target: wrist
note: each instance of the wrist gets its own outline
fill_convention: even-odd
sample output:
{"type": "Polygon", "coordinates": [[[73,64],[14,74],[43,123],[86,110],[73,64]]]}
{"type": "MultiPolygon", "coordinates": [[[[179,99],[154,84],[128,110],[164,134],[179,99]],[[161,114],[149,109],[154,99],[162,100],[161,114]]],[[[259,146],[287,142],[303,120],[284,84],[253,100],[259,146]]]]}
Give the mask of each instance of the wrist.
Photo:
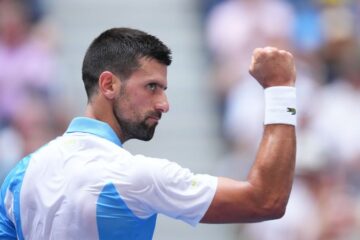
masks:
{"type": "Polygon", "coordinates": [[[296,88],[293,86],[275,86],[273,87],[269,87],[264,90],[265,98],[265,116],[264,123],[265,125],[272,124],[285,124],[292,125],[296,126],[296,88]]]}
{"type": "Polygon", "coordinates": [[[264,90],[268,88],[275,87],[295,87],[295,82],[291,82],[287,81],[289,82],[288,84],[284,84],[284,81],[276,82],[278,81],[272,81],[271,80],[272,84],[269,84],[264,86],[264,90]]]}

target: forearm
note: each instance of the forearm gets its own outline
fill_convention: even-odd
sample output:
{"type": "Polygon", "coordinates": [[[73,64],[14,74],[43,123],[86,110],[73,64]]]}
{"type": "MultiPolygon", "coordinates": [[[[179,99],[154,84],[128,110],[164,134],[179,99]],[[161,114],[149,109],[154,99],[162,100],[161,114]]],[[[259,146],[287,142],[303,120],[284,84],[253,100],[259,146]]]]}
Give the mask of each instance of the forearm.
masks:
{"type": "Polygon", "coordinates": [[[296,126],[296,96],[295,87],[296,71],[292,55],[288,52],[269,47],[262,49],[255,49],[253,55],[249,71],[252,76],[256,79],[265,90],[265,125],[264,132],[254,165],[250,171],[247,181],[242,182],[226,178],[219,177],[218,185],[216,193],[212,202],[202,221],[210,223],[249,222],[262,221],[281,217],[284,213],[291,189],[293,179],[295,163],[296,147],[295,124],[296,126]]]}
{"type": "Polygon", "coordinates": [[[296,140],[295,127],[291,125],[279,124],[265,125],[263,137],[256,157],[256,160],[249,174],[248,181],[253,191],[253,199],[259,207],[259,211],[263,211],[263,214],[276,215],[281,215],[285,209],[287,201],[289,197],[293,180],[296,154],[296,140]]]}

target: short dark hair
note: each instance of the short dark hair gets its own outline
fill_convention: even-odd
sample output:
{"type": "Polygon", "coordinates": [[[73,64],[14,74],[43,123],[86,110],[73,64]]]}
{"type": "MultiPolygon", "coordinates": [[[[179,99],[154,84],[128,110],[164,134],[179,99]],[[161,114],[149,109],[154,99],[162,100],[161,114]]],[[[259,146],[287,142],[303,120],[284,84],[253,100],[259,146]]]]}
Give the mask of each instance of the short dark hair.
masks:
{"type": "Polygon", "coordinates": [[[100,75],[103,71],[110,71],[123,79],[127,79],[134,71],[140,67],[139,62],[140,58],[147,58],[154,59],[163,64],[169,66],[171,63],[171,50],[162,42],[156,37],[139,30],[128,28],[113,28],[107,30],[99,35],[90,45],[84,57],[82,69],[82,77],[87,95],[89,99],[97,89],[98,79],[100,75]]]}

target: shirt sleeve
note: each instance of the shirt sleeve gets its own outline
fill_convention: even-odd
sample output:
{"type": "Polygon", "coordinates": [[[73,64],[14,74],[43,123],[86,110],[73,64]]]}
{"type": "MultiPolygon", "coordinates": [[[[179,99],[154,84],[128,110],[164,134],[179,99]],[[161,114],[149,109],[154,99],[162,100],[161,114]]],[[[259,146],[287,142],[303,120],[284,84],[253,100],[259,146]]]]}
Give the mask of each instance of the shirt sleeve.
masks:
{"type": "Polygon", "coordinates": [[[142,194],[140,206],[147,212],[160,213],[176,219],[179,219],[193,226],[199,223],[199,222],[205,214],[211,203],[215,194],[217,186],[217,177],[212,176],[205,174],[194,174],[188,168],[183,168],[176,163],[163,159],[150,158],[142,156],[135,156],[139,165],[137,169],[143,169],[136,172],[139,174],[136,178],[135,183],[142,194]]]}

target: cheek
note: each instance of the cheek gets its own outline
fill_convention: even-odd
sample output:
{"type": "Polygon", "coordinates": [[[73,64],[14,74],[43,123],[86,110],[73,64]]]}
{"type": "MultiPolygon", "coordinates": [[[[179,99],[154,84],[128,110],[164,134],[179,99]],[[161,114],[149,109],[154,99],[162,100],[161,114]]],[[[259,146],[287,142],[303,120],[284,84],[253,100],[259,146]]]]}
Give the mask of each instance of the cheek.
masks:
{"type": "Polygon", "coordinates": [[[121,111],[122,116],[123,116],[128,119],[138,120],[136,121],[142,120],[142,119],[151,109],[152,96],[146,91],[142,89],[138,88],[134,88],[128,87],[125,91],[120,94],[118,101],[119,104],[118,111],[121,111]]]}
{"type": "Polygon", "coordinates": [[[138,96],[134,94],[132,98],[125,98],[120,100],[118,107],[118,111],[120,111],[122,116],[127,119],[131,120],[135,120],[139,121],[142,117],[146,111],[144,110],[147,109],[143,106],[147,103],[142,101],[141,100],[138,96]]]}
{"type": "Polygon", "coordinates": [[[135,112],[140,112],[148,110],[148,109],[151,105],[151,96],[145,92],[140,92],[138,91],[133,94],[131,98],[128,99],[129,104],[135,112]]]}

